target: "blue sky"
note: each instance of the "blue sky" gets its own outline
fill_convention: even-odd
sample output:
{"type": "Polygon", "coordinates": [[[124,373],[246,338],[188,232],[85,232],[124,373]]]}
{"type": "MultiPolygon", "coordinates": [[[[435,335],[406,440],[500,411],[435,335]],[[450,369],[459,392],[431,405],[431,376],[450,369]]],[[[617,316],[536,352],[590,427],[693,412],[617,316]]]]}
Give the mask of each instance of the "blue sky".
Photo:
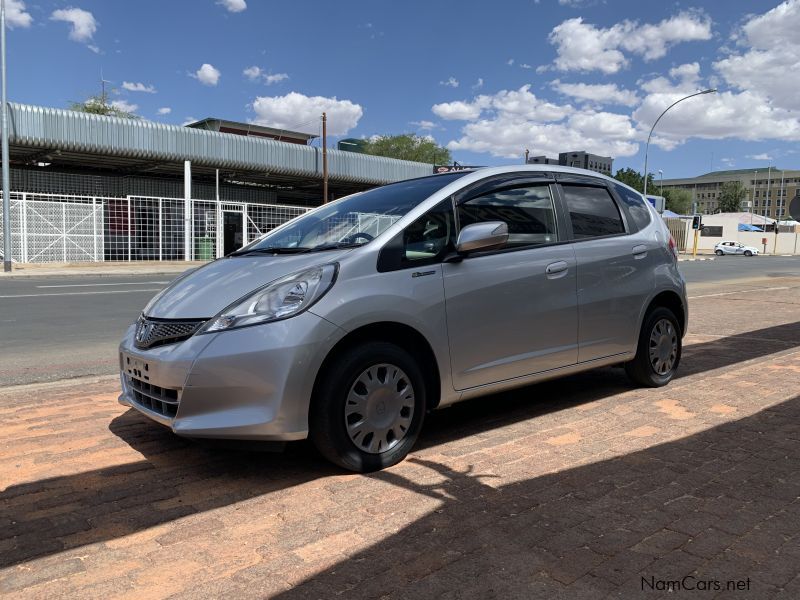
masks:
{"type": "Polygon", "coordinates": [[[651,171],[663,170],[665,178],[698,175],[712,168],[800,168],[800,99],[795,82],[799,67],[800,1],[650,2],[619,0],[519,0],[511,2],[326,1],[271,2],[266,0],[74,0],[9,0],[8,75],[10,101],[61,107],[99,92],[101,71],[116,102],[147,119],[177,124],[210,116],[318,132],[317,114],[326,109],[335,134],[357,137],[408,132],[432,136],[464,164],[502,164],[520,161],[526,147],[535,155],[582,149],[615,156],[615,166],[642,169],[646,133],[658,113],[675,99],[704,87],[717,86],[721,93],[689,100],[672,110],[660,123],[650,151],[651,171]]]}

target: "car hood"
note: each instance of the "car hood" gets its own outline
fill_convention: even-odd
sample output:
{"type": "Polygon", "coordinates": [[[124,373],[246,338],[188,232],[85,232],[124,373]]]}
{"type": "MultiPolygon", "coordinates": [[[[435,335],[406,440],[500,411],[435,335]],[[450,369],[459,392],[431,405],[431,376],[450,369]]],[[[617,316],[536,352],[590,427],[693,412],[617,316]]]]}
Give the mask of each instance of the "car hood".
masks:
{"type": "Polygon", "coordinates": [[[207,319],[213,317],[232,303],[262,286],[279,278],[304,269],[333,262],[351,250],[326,251],[295,255],[261,255],[230,257],[213,261],[179,278],[155,298],[146,310],[146,317],[166,319],[207,319]]]}

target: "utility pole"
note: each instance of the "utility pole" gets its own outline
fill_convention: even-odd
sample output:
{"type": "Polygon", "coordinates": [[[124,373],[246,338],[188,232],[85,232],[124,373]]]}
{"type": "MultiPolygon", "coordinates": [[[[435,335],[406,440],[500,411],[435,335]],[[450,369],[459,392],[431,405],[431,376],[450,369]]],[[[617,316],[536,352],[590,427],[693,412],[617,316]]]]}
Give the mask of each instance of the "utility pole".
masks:
{"type": "Polygon", "coordinates": [[[784,183],[784,179],[785,171],[782,171],[781,176],[781,181],[778,201],[776,203],[776,207],[775,211],[776,219],[774,226],[774,240],[773,255],[777,255],[777,243],[779,231],[779,227],[780,217],[778,209],[778,204],[783,203],[784,183]]]}
{"type": "Polygon", "coordinates": [[[323,145],[322,149],[323,169],[323,203],[328,203],[328,173],[327,150],[327,117],[325,111],[322,114],[322,129],[323,145]]]}
{"type": "Polygon", "coordinates": [[[752,191],[750,211],[751,215],[750,224],[752,227],[753,223],[753,214],[755,206],[755,195],[758,172],[757,169],[754,173],[753,187],[752,191]]]}
{"type": "Polygon", "coordinates": [[[9,167],[8,110],[6,92],[6,0],[0,0],[0,63],[2,94],[2,116],[1,120],[2,130],[2,181],[3,203],[3,221],[4,243],[3,253],[4,263],[4,272],[11,272],[12,236],[10,218],[10,180],[9,167]]]}
{"type": "Polygon", "coordinates": [[[525,151],[525,164],[528,164],[529,156],[529,149],[526,148],[525,151]]]}

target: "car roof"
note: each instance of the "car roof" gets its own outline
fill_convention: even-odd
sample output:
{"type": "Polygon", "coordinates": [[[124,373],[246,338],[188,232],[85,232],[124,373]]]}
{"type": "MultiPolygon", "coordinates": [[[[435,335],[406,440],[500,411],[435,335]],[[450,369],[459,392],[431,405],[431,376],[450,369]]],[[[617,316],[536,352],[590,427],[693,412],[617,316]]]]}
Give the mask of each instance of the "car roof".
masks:
{"type": "MultiPolygon", "coordinates": [[[[466,173],[466,179],[461,183],[469,183],[473,180],[477,180],[486,177],[496,175],[501,175],[507,173],[524,172],[555,173],[573,174],[605,180],[624,187],[643,197],[640,192],[620,181],[607,175],[594,171],[580,168],[557,165],[531,164],[514,164],[508,165],[467,169],[458,172],[466,173]]],[[[444,175],[448,173],[440,173],[433,176],[444,175]]]]}

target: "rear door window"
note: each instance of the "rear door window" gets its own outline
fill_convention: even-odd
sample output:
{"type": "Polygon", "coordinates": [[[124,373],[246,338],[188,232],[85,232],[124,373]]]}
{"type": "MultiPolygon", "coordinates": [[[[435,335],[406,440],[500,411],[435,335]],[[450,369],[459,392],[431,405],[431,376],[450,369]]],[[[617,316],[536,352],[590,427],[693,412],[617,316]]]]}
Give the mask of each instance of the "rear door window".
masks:
{"type": "Polygon", "coordinates": [[[625,233],[625,227],[617,205],[606,188],[566,184],[562,188],[565,204],[571,220],[574,239],[583,239],[623,234],[625,233]]]}
{"type": "Polygon", "coordinates": [[[614,184],[616,192],[626,206],[633,222],[640,230],[646,227],[651,221],[651,213],[644,198],[637,192],[621,185],[614,184]]]}

